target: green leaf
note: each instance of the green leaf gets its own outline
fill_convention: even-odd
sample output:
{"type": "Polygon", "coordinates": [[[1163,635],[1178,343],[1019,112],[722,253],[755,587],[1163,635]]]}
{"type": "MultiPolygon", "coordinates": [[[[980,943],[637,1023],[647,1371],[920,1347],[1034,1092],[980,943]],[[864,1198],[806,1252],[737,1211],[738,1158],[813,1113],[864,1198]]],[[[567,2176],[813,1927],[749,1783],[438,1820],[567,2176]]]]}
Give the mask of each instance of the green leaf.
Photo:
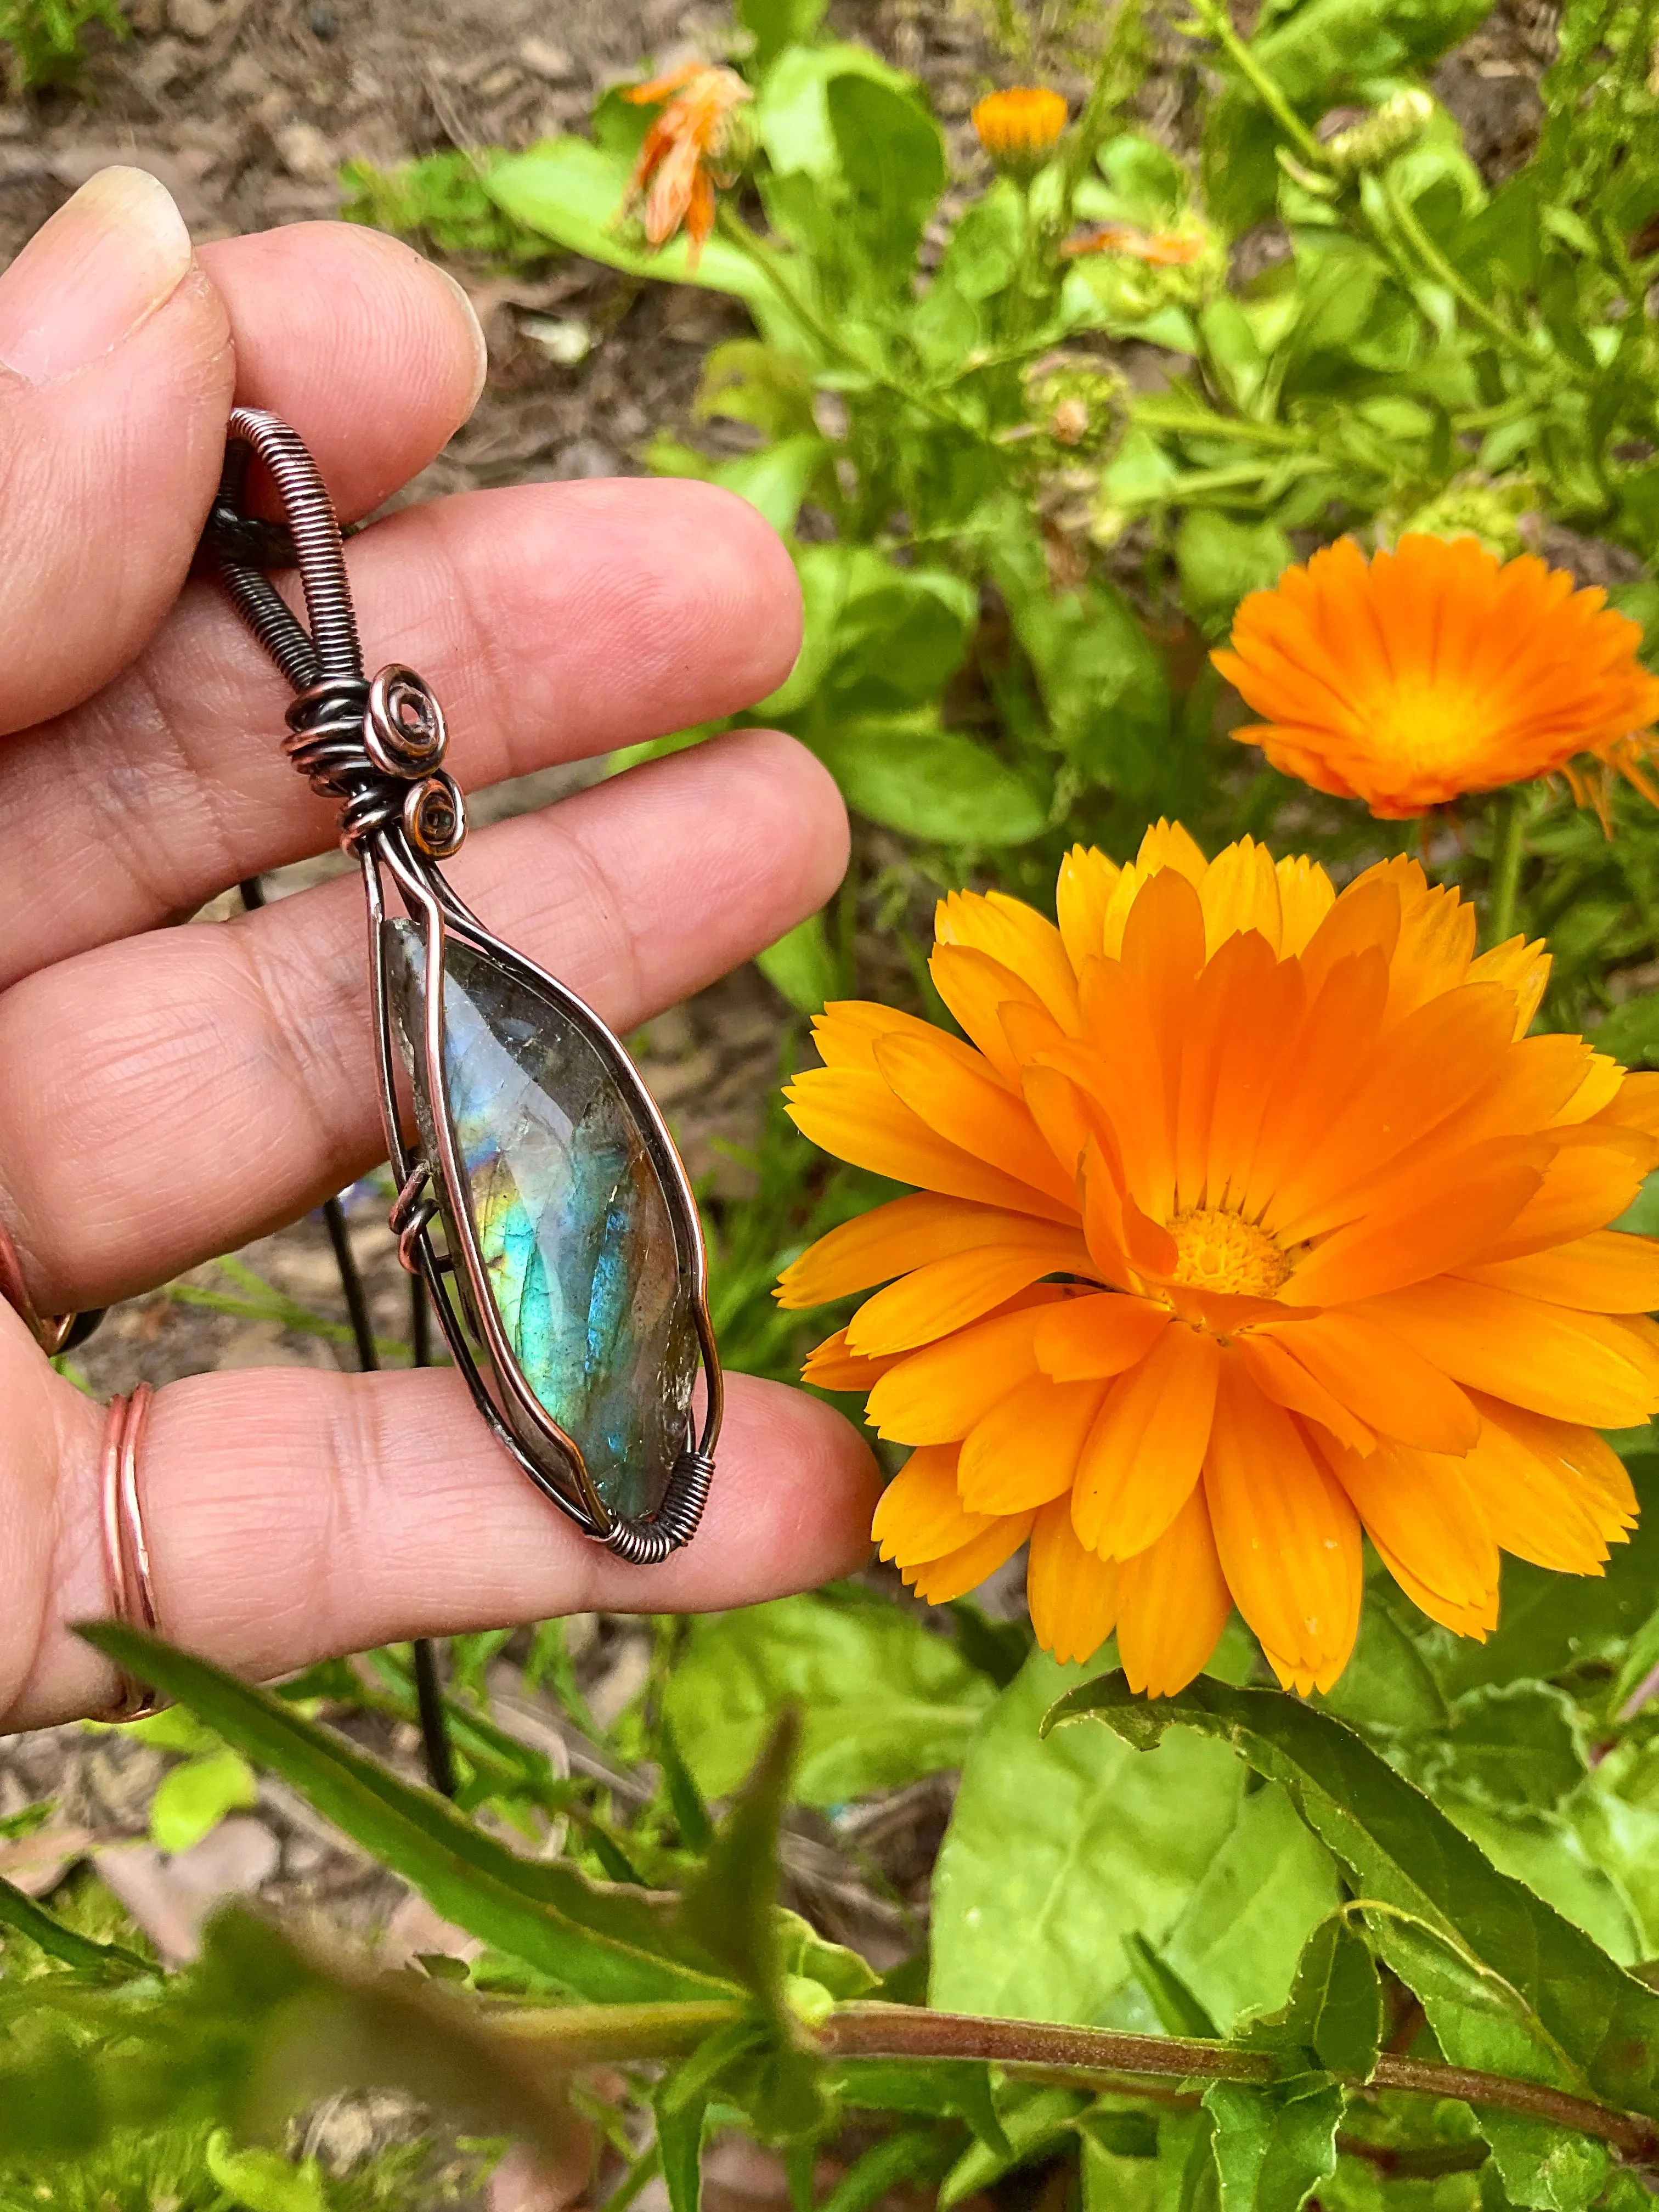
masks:
{"type": "Polygon", "coordinates": [[[753,506],[781,537],[792,537],[800,507],[830,451],[823,438],[814,432],[788,438],[723,463],[710,472],[708,480],[737,494],[753,506]]]}
{"type": "Polygon", "coordinates": [[[1311,1934],[1298,1966],[1289,2002],[1280,2012],[1251,2024],[1244,2039],[1254,2046],[1312,2053],[1324,2069],[1362,2081],[1369,2080],[1376,2063],[1383,2026],[1382,1984],[1370,1948],[1351,1923],[1346,1909],[1330,1914],[1311,1934]]]}
{"type": "Polygon", "coordinates": [[[1162,1948],[1164,1958],[1227,2034],[1246,2013],[1269,2010],[1285,2001],[1312,1932],[1339,1902],[1340,1888],[1334,1863],[1280,1790],[1268,1786],[1243,1799],[1234,1826],[1216,1851],[1189,1903],[1162,1948]]]}
{"type": "Polygon", "coordinates": [[[1176,533],[1176,555],[1184,605],[1207,636],[1219,635],[1229,625],[1240,600],[1251,591],[1270,588],[1293,557],[1289,541],[1272,522],[1243,523],[1209,509],[1194,509],[1183,517],[1176,533]]]}
{"type": "Polygon", "coordinates": [[[250,2212],[330,2212],[319,2168],[314,2158],[297,2166],[275,2152],[258,2148],[235,2149],[226,2130],[218,2130],[209,2138],[204,2156],[210,2176],[234,2204],[250,2212]]]}
{"type": "Polygon", "coordinates": [[[707,240],[694,270],[684,236],[656,250],[634,245],[618,222],[630,174],[626,159],[580,138],[567,135],[546,141],[526,153],[507,157],[490,167],[484,182],[490,197],[510,218],[572,250],[628,274],[721,290],[755,303],[767,298],[768,283],[748,257],[719,235],[707,240]]]}
{"type": "Polygon", "coordinates": [[[1015,2154],[994,2100],[991,2067],[984,2061],[935,2059],[924,2060],[870,2059],[843,2062],[831,2071],[829,2086],[838,2101],[853,2108],[963,2118],[994,2156],[1012,2161],[1015,2154]]]}
{"type": "Polygon", "coordinates": [[[934,1875],[931,2002],[939,2008],[1092,2024],[1133,1972],[1127,1940],[1136,1932],[1161,1947],[1237,1820],[1243,1777],[1216,1747],[1175,1735],[1154,1761],[1143,1761],[1102,1733],[1070,1729],[1043,1741],[1037,1732],[1043,1711],[1082,1673],[1035,1653],[1012,1686],[998,1698],[968,1748],[959,1793],[934,1875]]]}
{"type": "Polygon", "coordinates": [[[1520,1681],[1504,1686],[1485,1686],[1468,1692],[1453,1705],[1429,1779],[1434,1789],[1449,1781],[1498,1807],[1553,1810],[1583,1778],[1589,1766],[1573,1703],[1565,1694],[1541,1683],[1520,1681]]]}
{"type": "Polygon", "coordinates": [[[689,1768],[706,1797],[725,1796],[750,1767],[774,1717],[787,1702],[798,1702],[805,1716],[796,1792],[805,1804],[826,1805],[890,1788],[959,1763],[969,1733],[992,1700],[991,1686],[958,1655],[951,1639],[932,1632],[915,1617],[885,1602],[800,1596],[695,1621],[665,1690],[665,1709],[689,1768]]]}
{"type": "Polygon", "coordinates": [[[1042,2156],[1066,2141],[1085,2100],[1075,2092],[1059,2088],[1018,2091],[1003,2113],[1006,2149],[994,2149],[982,2141],[971,2145],[945,2178],[938,2196],[942,2212],[986,2189],[1012,2166],[1042,2156]]]}
{"type": "Polygon", "coordinates": [[[784,46],[811,40],[827,8],[827,0],[737,0],[736,12],[738,21],[755,40],[752,64],[757,72],[767,70],[784,46]]]}
{"type": "Polygon", "coordinates": [[[1419,1651],[1416,1641],[1389,1609],[1390,1593],[1379,1588],[1375,1595],[1368,1589],[1354,1653],[1334,1686],[1319,1700],[1323,1708],[1363,1729],[1406,1732],[1443,1729],[1448,1711],[1434,1674],[1419,1651]]]}
{"type": "Polygon", "coordinates": [[[1647,994],[1629,999],[1616,1007],[1590,1033],[1597,1050],[1609,1054],[1632,1069],[1659,1066],[1659,994],[1647,994]]]}
{"type": "Polygon", "coordinates": [[[705,358],[692,413],[698,421],[718,417],[750,423],[769,440],[811,434],[816,431],[811,382],[796,362],[757,338],[731,340],[714,348],[705,358]]]}
{"type": "Polygon", "coordinates": [[[3,1876],[0,1876],[0,1929],[9,1929],[29,1940],[48,1956],[70,1967],[114,1982],[154,1972],[153,1966],[123,1947],[94,1942],[64,1925],[3,1876]]]}
{"type": "Polygon", "coordinates": [[[410,1786],[273,1697],[153,1638],[110,1622],[83,1627],[86,1639],[143,1680],[186,1705],[246,1758],[277,1774],[390,1869],[404,1876],[442,1916],[546,1975],[574,1995],[606,2002],[731,1995],[733,1986],[696,1941],[674,1931],[672,1899],[591,1884],[571,1867],[519,1858],[440,1798],[410,1786]]]}
{"type": "Polygon", "coordinates": [[[853,243],[864,259],[891,283],[906,282],[927,218],[945,186],[946,168],[944,143],[937,124],[912,93],[861,73],[837,75],[826,88],[826,112],[848,199],[842,214],[853,243]]]}
{"type": "Polygon", "coordinates": [[[1336,2162],[1335,2132],[1343,2112],[1344,2092],[1324,2074],[1309,2073],[1260,2087],[1233,2082],[1212,2082],[1202,2100],[1214,2124],[1213,2155],[1219,2180],[1222,2212],[1297,2212],[1313,2191],[1334,2172],[1336,2162]]]}
{"type": "Polygon", "coordinates": [[[814,749],[835,776],[850,807],[883,826],[930,842],[998,847],[1025,843],[1046,827],[1047,812],[1024,777],[988,747],[975,738],[940,728],[933,714],[925,710],[920,714],[848,723],[813,737],[814,749]]]}
{"type": "Polygon", "coordinates": [[[708,2098],[701,2094],[681,2100],[675,2095],[675,2078],[671,2076],[653,2101],[657,2137],[662,2171],[672,2212],[700,2212],[702,2196],[702,2148],[708,2112],[708,2098]]]}
{"type": "Polygon", "coordinates": [[[769,71],[754,103],[753,118],[757,137],[773,170],[781,178],[802,173],[817,180],[834,180],[839,173],[840,153],[830,118],[828,99],[830,88],[839,80],[854,74],[896,91],[907,92],[912,82],[863,46],[833,44],[812,48],[797,45],[784,51],[769,71]]]}
{"type": "Polygon", "coordinates": [[[158,1848],[171,1854],[187,1850],[205,1837],[228,1813],[258,1804],[258,1784],[252,1770],[239,1753],[228,1747],[189,1759],[168,1771],[157,1788],[150,1807],[149,1835],[158,1848]]]}
{"type": "Polygon", "coordinates": [[[783,1966],[779,1929],[773,1911],[778,1884],[777,1838],[799,1747],[801,1727],[799,1710],[790,1706],[779,1715],[751,1771],[714,1834],[705,1864],[685,1887],[678,1915],[682,1926],[735,1982],[750,1993],[781,2035],[792,2033],[782,1996],[783,1966]]]}
{"type": "Polygon", "coordinates": [[[1126,1741],[1150,1748],[1174,1725],[1233,1746],[1256,1771],[1287,1789],[1306,1821],[1348,1869],[1386,1960],[1419,1996],[1446,2057],[1453,2063],[1552,2083],[1629,2108],[1659,2113],[1659,1996],[1626,1974],[1588,1937],[1521,1884],[1500,1874],[1435,1805],[1340,1723],[1277,1692],[1232,1689],[1201,1678],[1175,1698],[1138,1699],[1121,1673],[1084,1686],[1056,1705],[1046,1725],[1095,1716],[1126,1741]]]}
{"type": "Polygon", "coordinates": [[[756,964],[769,982],[799,1012],[808,1015],[817,1012],[839,988],[839,964],[830,947],[822,912],[811,915],[756,957],[756,964]]]}
{"type": "Polygon", "coordinates": [[[1218,2040],[1221,2034],[1212,2017],[1182,1978],[1137,1932],[1127,1938],[1125,1944],[1137,1979],[1152,2001],[1164,2031],[1171,2036],[1218,2040]]]}

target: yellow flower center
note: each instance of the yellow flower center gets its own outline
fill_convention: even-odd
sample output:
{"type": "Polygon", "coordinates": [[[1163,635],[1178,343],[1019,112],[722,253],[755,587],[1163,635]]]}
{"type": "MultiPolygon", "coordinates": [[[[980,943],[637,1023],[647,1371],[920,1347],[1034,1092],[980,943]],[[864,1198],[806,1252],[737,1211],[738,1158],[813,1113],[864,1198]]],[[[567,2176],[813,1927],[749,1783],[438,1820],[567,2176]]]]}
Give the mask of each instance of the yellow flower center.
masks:
{"type": "Polygon", "coordinates": [[[1266,1297],[1273,1296],[1291,1275],[1292,1261],[1266,1231],[1227,1211],[1198,1206],[1179,1213],[1167,1224],[1177,1247],[1176,1283],[1218,1292],[1266,1297]]]}

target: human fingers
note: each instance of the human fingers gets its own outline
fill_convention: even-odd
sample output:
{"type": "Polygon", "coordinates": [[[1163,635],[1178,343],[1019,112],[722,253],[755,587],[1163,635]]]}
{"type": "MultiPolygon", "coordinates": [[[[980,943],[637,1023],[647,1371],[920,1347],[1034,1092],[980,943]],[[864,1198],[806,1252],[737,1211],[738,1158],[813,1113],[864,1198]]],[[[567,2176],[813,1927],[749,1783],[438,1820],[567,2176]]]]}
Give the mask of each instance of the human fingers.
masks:
{"type": "Polygon", "coordinates": [[[342,520],[356,520],[380,504],[432,460],[471,411],[485,381],[487,358],[483,332],[464,292],[447,274],[397,240],[360,225],[312,222],[215,242],[198,248],[198,258],[225,305],[234,336],[237,404],[271,409],[298,430],[319,461],[342,520]]]}
{"type": "Polygon", "coordinates": [[[0,732],[14,730],[90,695],[139,649],[179,588],[217,477],[234,365],[226,309],[193,255],[188,233],[165,188],[143,171],[117,167],[94,175],[31,240],[0,277],[0,732]]]}
{"type": "MultiPolygon", "coordinates": [[[[708,720],[751,703],[782,682],[799,646],[800,598],[788,554],[755,510],[728,493],[695,483],[615,480],[467,495],[404,512],[351,542],[349,564],[370,666],[401,660],[422,671],[443,702],[452,735],[451,763],[465,789],[708,720]]],[[[190,911],[230,882],[326,847],[333,835],[333,810],[296,776],[280,747],[284,688],[214,589],[190,589],[149,653],[96,700],[0,749],[0,840],[18,859],[0,878],[0,986],[75,952],[190,911]]]]}
{"type": "MultiPolygon", "coordinates": [[[[877,1474],[869,1452],[848,1422],[806,1394],[741,1375],[731,1376],[716,1476],[702,1527],[690,1545],[656,1568],[630,1566],[579,1533],[529,1483],[489,1434],[454,1370],[346,1376],[275,1368],[199,1376],[167,1386],[154,1399],[139,1459],[143,1517],[161,1633],[240,1673],[267,1679],[325,1656],[416,1635],[454,1633],[584,1610],[702,1611],[755,1602],[852,1571],[866,1558],[877,1474]]],[[[0,1729],[34,1727],[111,1705],[116,1687],[107,1666],[71,1635],[71,1624],[112,1611],[100,1535],[101,1412],[44,1369],[53,1388],[37,1391],[33,1427],[51,1458],[26,1467],[9,1443],[0,1449],[0,1481],[21,1570],[34,1577],[21,1601],[0,1613],[0,1729]]]]}
{"type": "MultiPolygon", "coordinates": [[[[37,1310],[83,1310],[132,1293],[291,1218],[384,1158],[368,997],[362,888],[349,878],[283,900],[253,915],[122,941],[34,975],[0,998],[0,1217],[9,1223],[37,1310]]],[[[714,740],[472,837],[452,870],[460,894],[498,933],[571,985],[623,1033],[769,943],[829,896],[846,865],[846,816],[831,780],[808,752],[778,732],[745,732],[714,740]]]]}

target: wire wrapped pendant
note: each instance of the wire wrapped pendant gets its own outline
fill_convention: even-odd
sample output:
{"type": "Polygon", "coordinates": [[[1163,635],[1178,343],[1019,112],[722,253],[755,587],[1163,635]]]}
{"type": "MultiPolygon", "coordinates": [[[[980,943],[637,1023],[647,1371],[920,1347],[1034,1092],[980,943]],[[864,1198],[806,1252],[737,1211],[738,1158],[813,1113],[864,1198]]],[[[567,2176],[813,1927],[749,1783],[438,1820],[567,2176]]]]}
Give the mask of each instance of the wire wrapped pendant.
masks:
{"type": "Polygon", "coordinates": [[[598,1016],[562,983],[493,936],[459,898],[441,868],[465,836],[465,801],[443,765],[447,737],[441,706],[420,675],[398,665],[366,678],[338,526],[316,464],[294,431],[270,413],[241,408],[232,414],[224,475],[203,548],[242,617],[295,689],[286,750],[316,791],[341,803],[340,839],[362,869],[368,915],[370,981],[386,1137],[398,1191],[390,1218],[404,1266],[424,1278],[451,1353],[490,1429],[532,1480],[588,1534],[636,1563],[659,1561],[695,1534],[712,1480],[723,1383],[708,1310],[706,1255],[696,1202],[671,1136],[630,1058],[598,1016]],[[255,455],[270,473],[289,518],[285,530],[244,513],[246,479],[255,455]],[[264,571],[298,567],[310,629],[293,615],[264,571]],[[398,1097],[401,1074],[413,1109],[408,1134],[398,1097]]]}

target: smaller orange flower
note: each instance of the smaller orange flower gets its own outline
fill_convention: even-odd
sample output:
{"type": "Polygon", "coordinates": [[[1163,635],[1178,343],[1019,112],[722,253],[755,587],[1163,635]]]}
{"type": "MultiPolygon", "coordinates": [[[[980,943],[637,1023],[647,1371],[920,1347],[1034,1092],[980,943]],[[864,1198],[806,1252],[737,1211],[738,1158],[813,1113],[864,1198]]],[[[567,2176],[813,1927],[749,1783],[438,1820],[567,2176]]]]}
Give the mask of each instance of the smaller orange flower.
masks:
{"type": "Polygon", "coordinates": [[[1055,145],[1066,127],[1069,112],[1063,95],[1048,88],[1016,87],[987,95],[972,108],[971,121],[981,144],[998,167],[1020,175],[1032,174],[1055,145]]]}
{"type": "Polygon", "coordinates": [[[665,76],[628,89],[623,96],[637,106],[665,103],[647,131],[623,202],[623,214],[642,212],[647,237],[653,248],[665,245],[684,228],[688,240],[688,267],[694,270],[715,221],[714,185],[728,185],[735,179],[738,137],[733,112],[753,97],[750,88],[732,69],[691,62],[665,76]]]}
{"type": "Polygon", "coordinates": [[[1238,608],[1230,647],[1211,658],[1264,720],[1234,731],[1239,741],[1260,744],[1277,768],[1335,796],[1361,798],[1378,818],[1407,818],[1469,793],[1566,771],[1581,795],[1588,781],[1567,764],[1584,754],[1604,773],[1615,769],[1659,804],[1646,761],[1655,744],[1646,728],[1659,714],[1659,681],[1636,659],[1639,626],[1607,606],[1601,589],[1576,589],[1571,575],[1528,555],[1502,563],[1474,538],[1409,534],[1370,560],[1346,538],[1285,571],[1274,589],[1250,593],[1238,608]]]}
{"type": "Polygon", "coordinates": [[[1188,266],[1197,261],[1204,252],[1205,240],[1197,233],[1165,230],[1146,233],[1123,223],[1107,224],[1088,237],[1066,242],[1060,250],[1064,258],[1075,258],[1109,252],[1124,254],[1156,266],[1188,266]]]}

